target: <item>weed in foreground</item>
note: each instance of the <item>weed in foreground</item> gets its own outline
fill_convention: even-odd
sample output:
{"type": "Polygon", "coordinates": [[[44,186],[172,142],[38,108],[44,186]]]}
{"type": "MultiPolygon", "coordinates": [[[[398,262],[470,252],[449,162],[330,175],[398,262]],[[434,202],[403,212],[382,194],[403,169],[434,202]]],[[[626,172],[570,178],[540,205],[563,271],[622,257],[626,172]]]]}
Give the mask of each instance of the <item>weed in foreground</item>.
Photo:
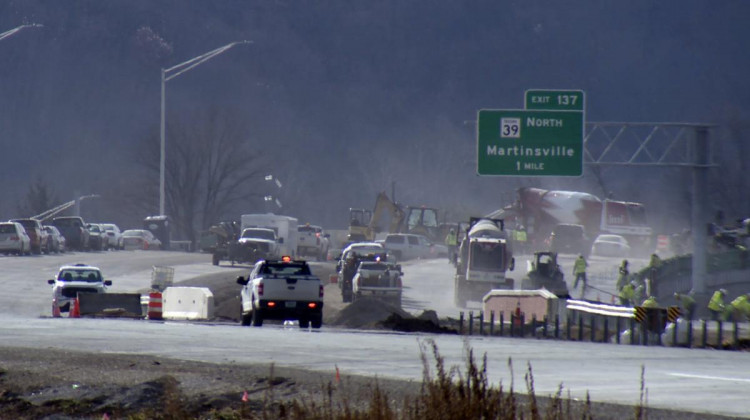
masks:
{"type": "MultiPolygon", "coordinates": [[[[290,402],[280,402],[276,400],[273,388],[273,366],[262,406],[259,410],[249,410],[246,404],[239,410],[227,410],[199,415],[194,418],[205,418],[235,420],[267,420],[271,419],[300,420],[452,420],[460,419],[503,420],[525,419],[540,420],[552,420],[593,419],[592,403],[588,391],[584,404],[574,403],[569,391],[566,397],[562,398],[564,387],[560,384],[555,394],[539,399],[536,394],[532,367],[529,363],[524,377],[527,395],[519,395],[514,392],[512,359],[507,360],[511,375],[511,386],[506,392],[502,382],[495,388],[489,382],[487,374],[487,355],[482,356],[481,364],[477,363],[472,349],[467,348],[465,372],[456,367],[447,368],[434,340],[428,340],[421,343],[421,361],[423,365],[423,380],[418,394],[403,397],[401,404],[390,398],[376,380],[372,390],[363,401],[357,400],[345,389],[345,381],[335,385],[329,382],[322,390],[324,395],[323,399],[299,398],[290,402]]],[[[636,420],[646,420],[647,391],[642,367],[641,378],[641,398],[633,413],[636,420]]],[[[168,415],[150,417],[164,419],[191,418],[177,408],[176,416],[168,415]]],[[[165,410],[174,409],[173,400],[165,403],[165,410]]]]}

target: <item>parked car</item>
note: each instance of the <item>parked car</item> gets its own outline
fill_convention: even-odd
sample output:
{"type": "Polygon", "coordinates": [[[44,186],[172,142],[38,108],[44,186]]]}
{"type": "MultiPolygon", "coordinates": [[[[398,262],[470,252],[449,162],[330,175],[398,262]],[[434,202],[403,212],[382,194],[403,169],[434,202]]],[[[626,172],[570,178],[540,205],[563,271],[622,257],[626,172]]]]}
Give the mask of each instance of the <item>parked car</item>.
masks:
{"type": "Polygon", "coordinates": [[[108,239],[107,244],[107,248],[114,249],[122,249],[122,234],[119,228],[116,224],[109,223],[99,224],[105,230],[108,239]]]}
{"type": "Polygon", "coordinates": [[[608,234],[602,234],[597,237],[592,246],[591,253],[593,255],[615,257],[626,257],[630,255],[630,247],[626,239],[620,235],[608,234]]]}
{"type": "Polygon", "coordinates": [[[122,245],[123,249],[128,250],[142,249],[145,250],[157,250],[161,248],[161,243],[149,230],[136,229],[131,230],[125,230],[122,234],[122,245]]]}
{"type": "Polygon", "coordinates": [[[106,249],[106,245],[108,244],[108,238],[106,232],[99,224],[93,223],[88,223],[87,227],[89,234],[89,249],[100,251],[106,249]]]}
{"type": "Polygon", "coordinates": [[[583,226],[576,224],[558,224],[550,235],[549,242],[550,251],[560,254],[578,254],[587,256],[589,252],[589,241],[584,232],[583,226]]]}
{"type": "Polygon", "coordinates": [[[54,317],[57,311],[62,312],[70,312],[72,303],[77,297],[79,293],[105,293],[107,289],[113,283],[109,280],[104,280],[100,269],[96,267],[84,264],[61,266],[55,279],[48,280],[48,284],[53,285],[53,306],[52,313],[54,317]]]}
{"type": "MultiPolygon", "coordinates": [[[[427,238],[421,235],[409,234],[390,234],[386,236],[383,246],[399,261],[405,260],[431,257],[431,249],[432,245],[427,238]]],[[[447,257],[447,249],[445,254],[447,257]]]]}
{"type": "Polygon", "coordinates": [[[0,252],[4,252],[6,254],[15,253],[19,255],[24,255],[31,252],[31,241],[23,226],[19,223],[15,222],[2,222],[0,225],[0,252]]]}
{"type": "Polygon", "coordinates": [[[43,230],[47,233],[48,237],[49,246],[50,251],[56,253],[65,252],[65,238],[55,226],[47,225],[43,225],[43,230]]]}
{"type": "Polygon", "coordinates": [[[89,247],[89,232],[82,218],[75,216],[65,216],[63,217],[57,217],[52,220],[52,225],[58,228],[58,229],[66,239],[66,245],[67,249],[83,251],[87,250],[89,247]]]}
{"type": "Polygon", "coordinates": [[[42,224],[36,219],[13,219],[9,221],[20,223],[26,231],[31,241],[31,252],[35,254],[49,253],[48,235],[43,229],[42,224]]]}

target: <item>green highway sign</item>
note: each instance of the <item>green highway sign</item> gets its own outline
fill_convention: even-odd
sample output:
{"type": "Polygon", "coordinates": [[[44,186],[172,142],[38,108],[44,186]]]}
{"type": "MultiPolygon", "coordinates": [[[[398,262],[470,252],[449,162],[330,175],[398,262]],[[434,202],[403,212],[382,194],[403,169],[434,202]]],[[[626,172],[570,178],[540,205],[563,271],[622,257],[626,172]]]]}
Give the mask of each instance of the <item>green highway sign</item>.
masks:
{"type": "Polygon", "coordinates": [[[548,110],[571,111],[585,111],[585,96],[583,90],[546,90],[530,89],[525,92],[525,109],[530,110],[548,110]]]}
{"type": "Polygon", "coordinates": [[[482,175],[549,176],[581,176],[583,167],[584,112],[537,110],[480,110],[478,114],[477,129],[477,174],[482,175]]]}

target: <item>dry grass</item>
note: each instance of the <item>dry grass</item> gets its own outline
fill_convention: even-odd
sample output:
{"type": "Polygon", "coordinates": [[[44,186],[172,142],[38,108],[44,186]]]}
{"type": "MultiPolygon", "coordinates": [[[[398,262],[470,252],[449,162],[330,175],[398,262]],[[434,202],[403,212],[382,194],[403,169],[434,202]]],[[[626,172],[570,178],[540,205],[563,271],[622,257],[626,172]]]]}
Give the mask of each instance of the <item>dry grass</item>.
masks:
{"type": "MultiPolygon", "coordinates": [[[[175,404],[178,398],[165,398],[164,413],[146,412],[147,417],[134,416],[130,418],[171,419],[204,418],[227,420],[401,420],[454,420],[458,419],[513,420],[517,419],[548,420],[593,419],[592,406],[588,393],[585,402],[574,401],[569,394],[564,398],[561,384],[554,395],[538,398],[535,392],[532,366],[528,365],[524,377],[526,394],[515,393],[513,380],[507,390],[501,382],[498,386],[491,386],[487,376],[487,356],[483,356],[480,364],[476,360],[472,349],[468,348],[464,371],[456,367],[448,368],[434,341],[422,342],[421,360],[423,364],[423,379],[420,391],[416,396],[405,397],[400,401],[390,398],[377,383],[366,401],[353,401],[332,382],[324,386],[322,400],[309,399],[281,402],[275,398],[272,385],[266,393],[262,407],[252,407],[244,403],[240,409],[227,409],[217,412],[190,415],[175,404]]],[[[647,396],[644,381],[644,369],[641,373],[641,396],[639,404],[635,407],[634,418],[640,420],[647,419],[646,404],[647,396]]],[[[513,363],[509,358],[508,367],[513,378],[513,363]]],[[[273,365],[268,382],[273,383],[273,365]]]]}

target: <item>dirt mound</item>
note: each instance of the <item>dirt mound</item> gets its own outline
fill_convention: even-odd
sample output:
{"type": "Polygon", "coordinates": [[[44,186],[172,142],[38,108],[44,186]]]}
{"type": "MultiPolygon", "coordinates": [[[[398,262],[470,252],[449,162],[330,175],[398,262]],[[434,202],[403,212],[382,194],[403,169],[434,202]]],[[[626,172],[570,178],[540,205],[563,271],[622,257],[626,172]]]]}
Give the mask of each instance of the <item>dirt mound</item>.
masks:
{"type": "Polygon", "coordinates": [[[419,317],[415,317],[402,309],[387,302],[378,299],[365,297],[359,299],[345,307],[333,318],[329,324],[350,328],[385,329],[406,332],[451,333],[457,333],[455,329],[440,327],[437,315],[434,311],[424,311],[419,317]]]}
{"type": "Polygon", "coordinates": [[[374,298],[363,297],[348,305],[338,312],[329,323],[332,325],[353,328],[378,328],[378,323],[385,320],[392,314],[397,314],[403,318],[413,318],[410,314],[402,309],[391,304],[374,298]]]}

